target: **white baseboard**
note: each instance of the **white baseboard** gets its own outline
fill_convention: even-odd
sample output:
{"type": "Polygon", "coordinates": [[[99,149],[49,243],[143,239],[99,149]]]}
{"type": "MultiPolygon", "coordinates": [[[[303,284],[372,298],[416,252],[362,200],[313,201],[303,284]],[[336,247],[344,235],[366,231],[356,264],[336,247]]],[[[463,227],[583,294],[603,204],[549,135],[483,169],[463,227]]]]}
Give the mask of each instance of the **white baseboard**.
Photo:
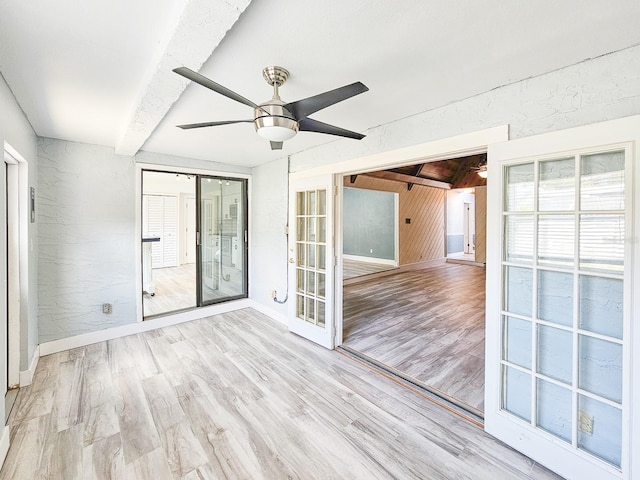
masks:
{"type": "Polygon", "coordinates": [[[125,336],[152,330],[190,321],[254,306],[254,301],[247,299],[238,300],[200,308],[152,319],[112,328],[43,343],[39,344],[39,355],[44,356],[92,344],[125,336]]]}
{"type": "Polygon", "coordinates": [[[273,320],[277,322],[286,326],[288,325],[288,320],[287,316],[280,313],[275,310],[263,305],[259,303],[254,300],[251,300],[252,304],[251,307],[257,311],[269,317],[273,320]]]}
{"type": "Polygon", "coordinates": [[[33,378],[40,356],[40,347],[37,345],[35,350],[28,369],[24,371],[20,371],[19,378],[20,387],[31,385],[33,378]]]}
{"type": "Polygon", "coordinates": [[[10,428],[7,426],[5,426],[2,435],[0,439],[0,468],[4,463],[9,449],[10,443],[10,428]]]}
{"type": "Polygon", "coordinates": [[[343,254],[344,259],[350,260],[367,263],[381,264],[394,266],[398,266],[398,261],[391,259],[384,259],[380,258],[352,255],[343,254]]]}

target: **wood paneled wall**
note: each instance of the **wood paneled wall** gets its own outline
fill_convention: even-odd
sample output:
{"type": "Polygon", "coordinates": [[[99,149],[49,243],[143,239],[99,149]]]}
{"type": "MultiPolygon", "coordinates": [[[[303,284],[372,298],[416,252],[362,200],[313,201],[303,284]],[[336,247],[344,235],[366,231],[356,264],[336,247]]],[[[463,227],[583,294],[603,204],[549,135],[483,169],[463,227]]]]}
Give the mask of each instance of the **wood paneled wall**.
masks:
{"type": "Polygon", "coordinates": [[[360,188],[399,193],[399,265],[406,265],[444,257],[445,248],[444,243],[444,220],[445,190],[437,188],[414,185],[410,192],[407,188],[407,184],[399,182],[358,175],[355,183],[351,184],[349,176],[344,177],[344,187],[360,188]],[[409,225],[404,220],[408,218],[412,221],[409,225]]]}
{"type": "Polygon", "coordinates": [[[487,214],[486,207],[486,187],[475,187],[475,261],[481,263],[486,263],[486,218],[487,214]]]}

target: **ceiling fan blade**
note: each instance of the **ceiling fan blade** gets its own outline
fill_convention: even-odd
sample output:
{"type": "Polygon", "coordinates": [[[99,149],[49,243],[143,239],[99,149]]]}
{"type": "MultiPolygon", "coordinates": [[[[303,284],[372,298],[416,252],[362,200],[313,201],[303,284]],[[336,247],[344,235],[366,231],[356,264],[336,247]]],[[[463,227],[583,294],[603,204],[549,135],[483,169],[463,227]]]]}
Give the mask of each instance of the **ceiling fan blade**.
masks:
{"type": "Polygon", "coordinates": [[[179,67],[172,70],[175,71],[174,72],[188,79],[214,91],[231,99],[251,107],[254,108],[260,108],[258,105],[244,97],[221,85],[198,73],[193,71],[186,67],[179,67]]]}
{"type": "Polygon", "coordinates": [[[308,118],[305,118],[299,121],[299,131],[305,131],[314,132],[340,136],[359,140],[365,137],[365,135],[328,124],[308,118]]]}
{"type": "Polygon", "coordinates": [[[283,146],[283,142],[276,142],[272,141],[270,142],[271,146],[271,150],[281,150],[283,146]]]}
{"type": "Polygon", "coordinates": [[[347,99],[354,96],[365,92],[370,89],[360,82],[356,82],[333,90],[287,104],[285,106],[293,115],[297,121],[299,121],[320,110],[347,99]]]}
{"type": "Polygon", "coordinates": [[[231,120],[229,121],[223,121],[211,122],[199,123],[180,125],[176,126],[182,129],[189,129],[207,127],[224,125],[240,123],[253,123],[253,120],[231,120]]]}

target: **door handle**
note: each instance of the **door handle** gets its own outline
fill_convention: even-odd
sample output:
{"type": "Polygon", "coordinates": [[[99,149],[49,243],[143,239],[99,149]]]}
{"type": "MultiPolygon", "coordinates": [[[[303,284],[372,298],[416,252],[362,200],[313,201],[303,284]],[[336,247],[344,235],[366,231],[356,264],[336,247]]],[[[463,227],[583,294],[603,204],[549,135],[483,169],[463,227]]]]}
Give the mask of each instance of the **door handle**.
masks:
{"type": "Polygon", "coordinates": [[[200,238],[200,233],[198,230],[196,233],[196,245],[199,246],[201,245],[200,238]]]}

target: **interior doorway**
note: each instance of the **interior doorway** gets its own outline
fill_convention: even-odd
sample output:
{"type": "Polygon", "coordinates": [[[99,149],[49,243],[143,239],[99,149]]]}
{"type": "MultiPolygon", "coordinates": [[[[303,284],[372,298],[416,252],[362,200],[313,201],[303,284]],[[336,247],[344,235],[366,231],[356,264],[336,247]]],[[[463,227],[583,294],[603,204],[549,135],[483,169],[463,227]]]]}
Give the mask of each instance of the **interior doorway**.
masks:
{"type": "Polygon", "coordinates": [[[21,251],[22,229],[27,219],[20,217],[20,199],[21,193],[27,196],[20,184],[21,171],[21,163],[26,164],[16,153],[12,154],[5,147],[3,171],[5,190],[4,226],[6,224],[6,264],[6,337],[7,341],[6,364],[5,416],[7,418],[13,407],[20,384],[20,343],[21,309],[21,263],[26,252],[21,251]]]}
{"type": "MultiPolygon", "coordinates": [[[[476,174],[477,166],[486,161],[486,153],[472,156],[348,176],[343,179],[344,188],[391,192],[398,194],[400,220],[397,229],[399,260],[393,268],[347,278],[350,258],[343,259],[343,347],[481,417],[484,409],[484,368],[485,288],[484,257],[476,259],[476,224],[484,224],[485,220],[476,217],[475,200],[476,190],[485,195],[486,180],[476,174]],[[459,232],[448,229],[453,195],[459,201],[459,232]],[[449,262],[448,253],[458,242],[460,255],[467,255],[459,262],[449,262]]],[[[342,216],[345,222],[350,214],[345,210],[342,216]]],[[[343,209],[348,208],[348,202],[343,201],[343,209]]],[[[361,214],[361,221],[366,225],[366,218],[361,214]]]]}
{"type": "Polygon", "coordinates": [[[190,309],[247,296],[247,180],[243,179],[177,172],[142,170],[142,276],[143,318],[147,318],[190,309]]]}

